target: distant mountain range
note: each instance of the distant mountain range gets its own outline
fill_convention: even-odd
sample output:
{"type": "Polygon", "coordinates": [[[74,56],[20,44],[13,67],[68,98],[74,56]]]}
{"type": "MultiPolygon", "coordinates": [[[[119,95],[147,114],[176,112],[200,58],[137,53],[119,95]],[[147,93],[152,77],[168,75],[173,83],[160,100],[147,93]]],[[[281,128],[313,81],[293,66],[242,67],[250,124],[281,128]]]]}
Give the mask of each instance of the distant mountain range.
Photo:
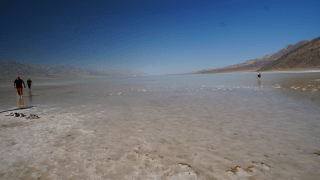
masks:
{"type": "Polygon", "coordinates": [[[22,76],[27,76],[25,75],[34,76],[38,76],[36,75],[43,76],[64,75],[84,75],[82,76],[89,75],[102,75],[102,74],[93,70],[92,71],[79,68],[68,65],[56,65],[52,66],[38,65],[29,65],[16,62],[0,60],[0,75],[7,76],[17,75],[22,76]]]}
{"type": "Polygon", "coordinates": [[[240,63],[235,65],[227,66],[215,69],[209,69],[196,72],[196,74],[203,74],[222,73],[232,72],[249,71],[255,71],[264,66],[276,60],[286,54],[303,45],[311,41],[309,40],[303,40],[293,45],[290,44],[286,46],[286,47],[275,53],[270,54],[263,56],[264,57],[245,61],[244,63],[240,63]]]}
{"type": "Polygon", "coordinates": [[[122,76],[145,75],[142,73],[130,70],[111,69],[103,70],[96,70],[92,69],[75,67],[68,65],[55,65],[51,66],[39,65],[31,65],[19,63],[18,62],[6,61],[0,60],[0,75],[5,76],[43,76],[47,77],[60,76],[75,76],[73,75],[80,76],[122,76]]]}
{"type": "MultiPolygon", "coordinates": [[[[253,71],[257,71],[282,70],[296,68],[320,68],[320,36],[312,41],[308,40],[303,40],[293,45],[290,44],[276,53],[266,55],[261,58],[252,59],[239,64],[213,69],[204,70],[191,74],[201,74],[224,73],[230,72],[253,71]]],[[[145,74],[136,71],[115,69],[99,70],[81,68],[68,65],[55,65],[51,66],[39,65],[29,65],[16,62],[0,60],[0,76],[42,76],[46,77],[57,76],[74,76],[72,75],[81,76],[140,76],[145,74]]]]}
{"type": "Polygon", "coordinates": [[[259,69],[261,71],[277,70],[296,69],[316,68],[320,68],[320,37],[319,37],[297,48],[282,56],[276,60],[264,66],[259,69]]]}

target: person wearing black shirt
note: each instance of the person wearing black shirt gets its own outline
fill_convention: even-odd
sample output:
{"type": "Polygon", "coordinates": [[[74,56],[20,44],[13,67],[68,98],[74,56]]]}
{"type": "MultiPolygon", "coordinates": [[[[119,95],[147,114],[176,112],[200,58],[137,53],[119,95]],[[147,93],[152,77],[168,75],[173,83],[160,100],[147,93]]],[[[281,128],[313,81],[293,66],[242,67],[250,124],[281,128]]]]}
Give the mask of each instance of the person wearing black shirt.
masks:
{"type": "Polygon", "coordinates": [[[29,78],[27,81],[27,84],[30,91],[32,83],[32,82],[29,78]]]}
{"type": "Polygon", "coordinates": [[[22,91],[22,83],[24,85],[24,89],[26,87],[24,81],[18,76],[16,80],[14,81],[13,88],[16,88],[19,95],[20,96],[22,96],[23,92],[22,91]]]}

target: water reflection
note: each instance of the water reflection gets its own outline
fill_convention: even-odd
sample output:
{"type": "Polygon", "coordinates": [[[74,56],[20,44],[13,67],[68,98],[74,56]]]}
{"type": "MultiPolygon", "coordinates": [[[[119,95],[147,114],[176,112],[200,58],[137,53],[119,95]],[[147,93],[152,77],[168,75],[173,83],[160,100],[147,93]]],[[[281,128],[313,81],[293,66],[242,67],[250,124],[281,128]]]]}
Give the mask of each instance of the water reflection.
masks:
{"type": "Polygon", "coordinates": [[[24,106],[23,96],[19,96],[19,101],[18,106],[19,108],[23,108],[24,106]]]}
{"type": "Polygon", "coordinates": [[[32,102],[32,93],[31,88],[28,93],[29,101],[31,104],[32,102]]]}

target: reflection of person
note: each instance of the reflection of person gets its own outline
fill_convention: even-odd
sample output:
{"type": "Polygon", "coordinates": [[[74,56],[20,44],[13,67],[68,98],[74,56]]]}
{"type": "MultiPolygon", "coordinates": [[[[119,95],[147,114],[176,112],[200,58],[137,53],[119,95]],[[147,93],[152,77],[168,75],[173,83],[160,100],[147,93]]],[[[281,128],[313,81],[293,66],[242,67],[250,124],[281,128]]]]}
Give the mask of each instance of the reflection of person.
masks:
{"type": "Polygon", "coordinates": [[[14,82],[13,87],[17,89],[17,94],[18,92],[19,96],[22,96],[23,92],[22,91],[22,83],[24,85],[24,89],[26,87],[24,81],[18,76],[16,80],[14,82]]]}
{"type": "Polygon", "coordinates": [[[30,91],[32,83],[32,82],[29,78],[27,81],[27,84],[30,91]]]}
{"type": "Polygon", "coordinates": [[[32,103],[32,91],[30,89],[28,93],[29,98],[29,102],[32,103]]]}
{"type": "Polygon", "coordinates": [[[19,108],[23,108],[24,106],[23,96],[19,96],[19,101],[18,106],[19,108]]]}

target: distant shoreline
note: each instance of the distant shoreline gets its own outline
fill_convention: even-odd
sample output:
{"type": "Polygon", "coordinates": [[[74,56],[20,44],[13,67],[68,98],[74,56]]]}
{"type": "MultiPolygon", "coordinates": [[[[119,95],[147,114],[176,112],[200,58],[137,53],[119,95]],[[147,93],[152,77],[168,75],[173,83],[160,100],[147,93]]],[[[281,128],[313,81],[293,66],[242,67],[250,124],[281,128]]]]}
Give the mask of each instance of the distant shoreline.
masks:
{"type": "MultiPolygon", "coordinates": [[[[33,82],[45,80],[54,79],[70,79],[87,78],[96,78],[111,77],[109,76],[87,76],[89,75],[81,76],[77,75],[61,76],[50,76],[32,75],[21,75],[19,76],[26,84],[27,79],[30,78],[33,82]]],[[[0,75],[0,84],[4,84],[11,83],[13,84],[13,81],[16,79],[17,75],[10,75],[6,76],[0,75]]]]}
{"type": "MultiPolygon", "coordinates": [[[[261,71],[261,73],[306,73],[311,72],[309,73],[316,72],[320,72],[320,68],[296,68],[294,69],[281,69],[275,70],[261,71]]],[[[257,73],[257,70],[242,70],[240,71],[233,71],[219,72],[215,72],[209,73],[211,72],[201,73],[194,73],[176,74],[169,74],[172,75],[187,75],[204,74],[233,74],[250,73],[257,73]]]]}

